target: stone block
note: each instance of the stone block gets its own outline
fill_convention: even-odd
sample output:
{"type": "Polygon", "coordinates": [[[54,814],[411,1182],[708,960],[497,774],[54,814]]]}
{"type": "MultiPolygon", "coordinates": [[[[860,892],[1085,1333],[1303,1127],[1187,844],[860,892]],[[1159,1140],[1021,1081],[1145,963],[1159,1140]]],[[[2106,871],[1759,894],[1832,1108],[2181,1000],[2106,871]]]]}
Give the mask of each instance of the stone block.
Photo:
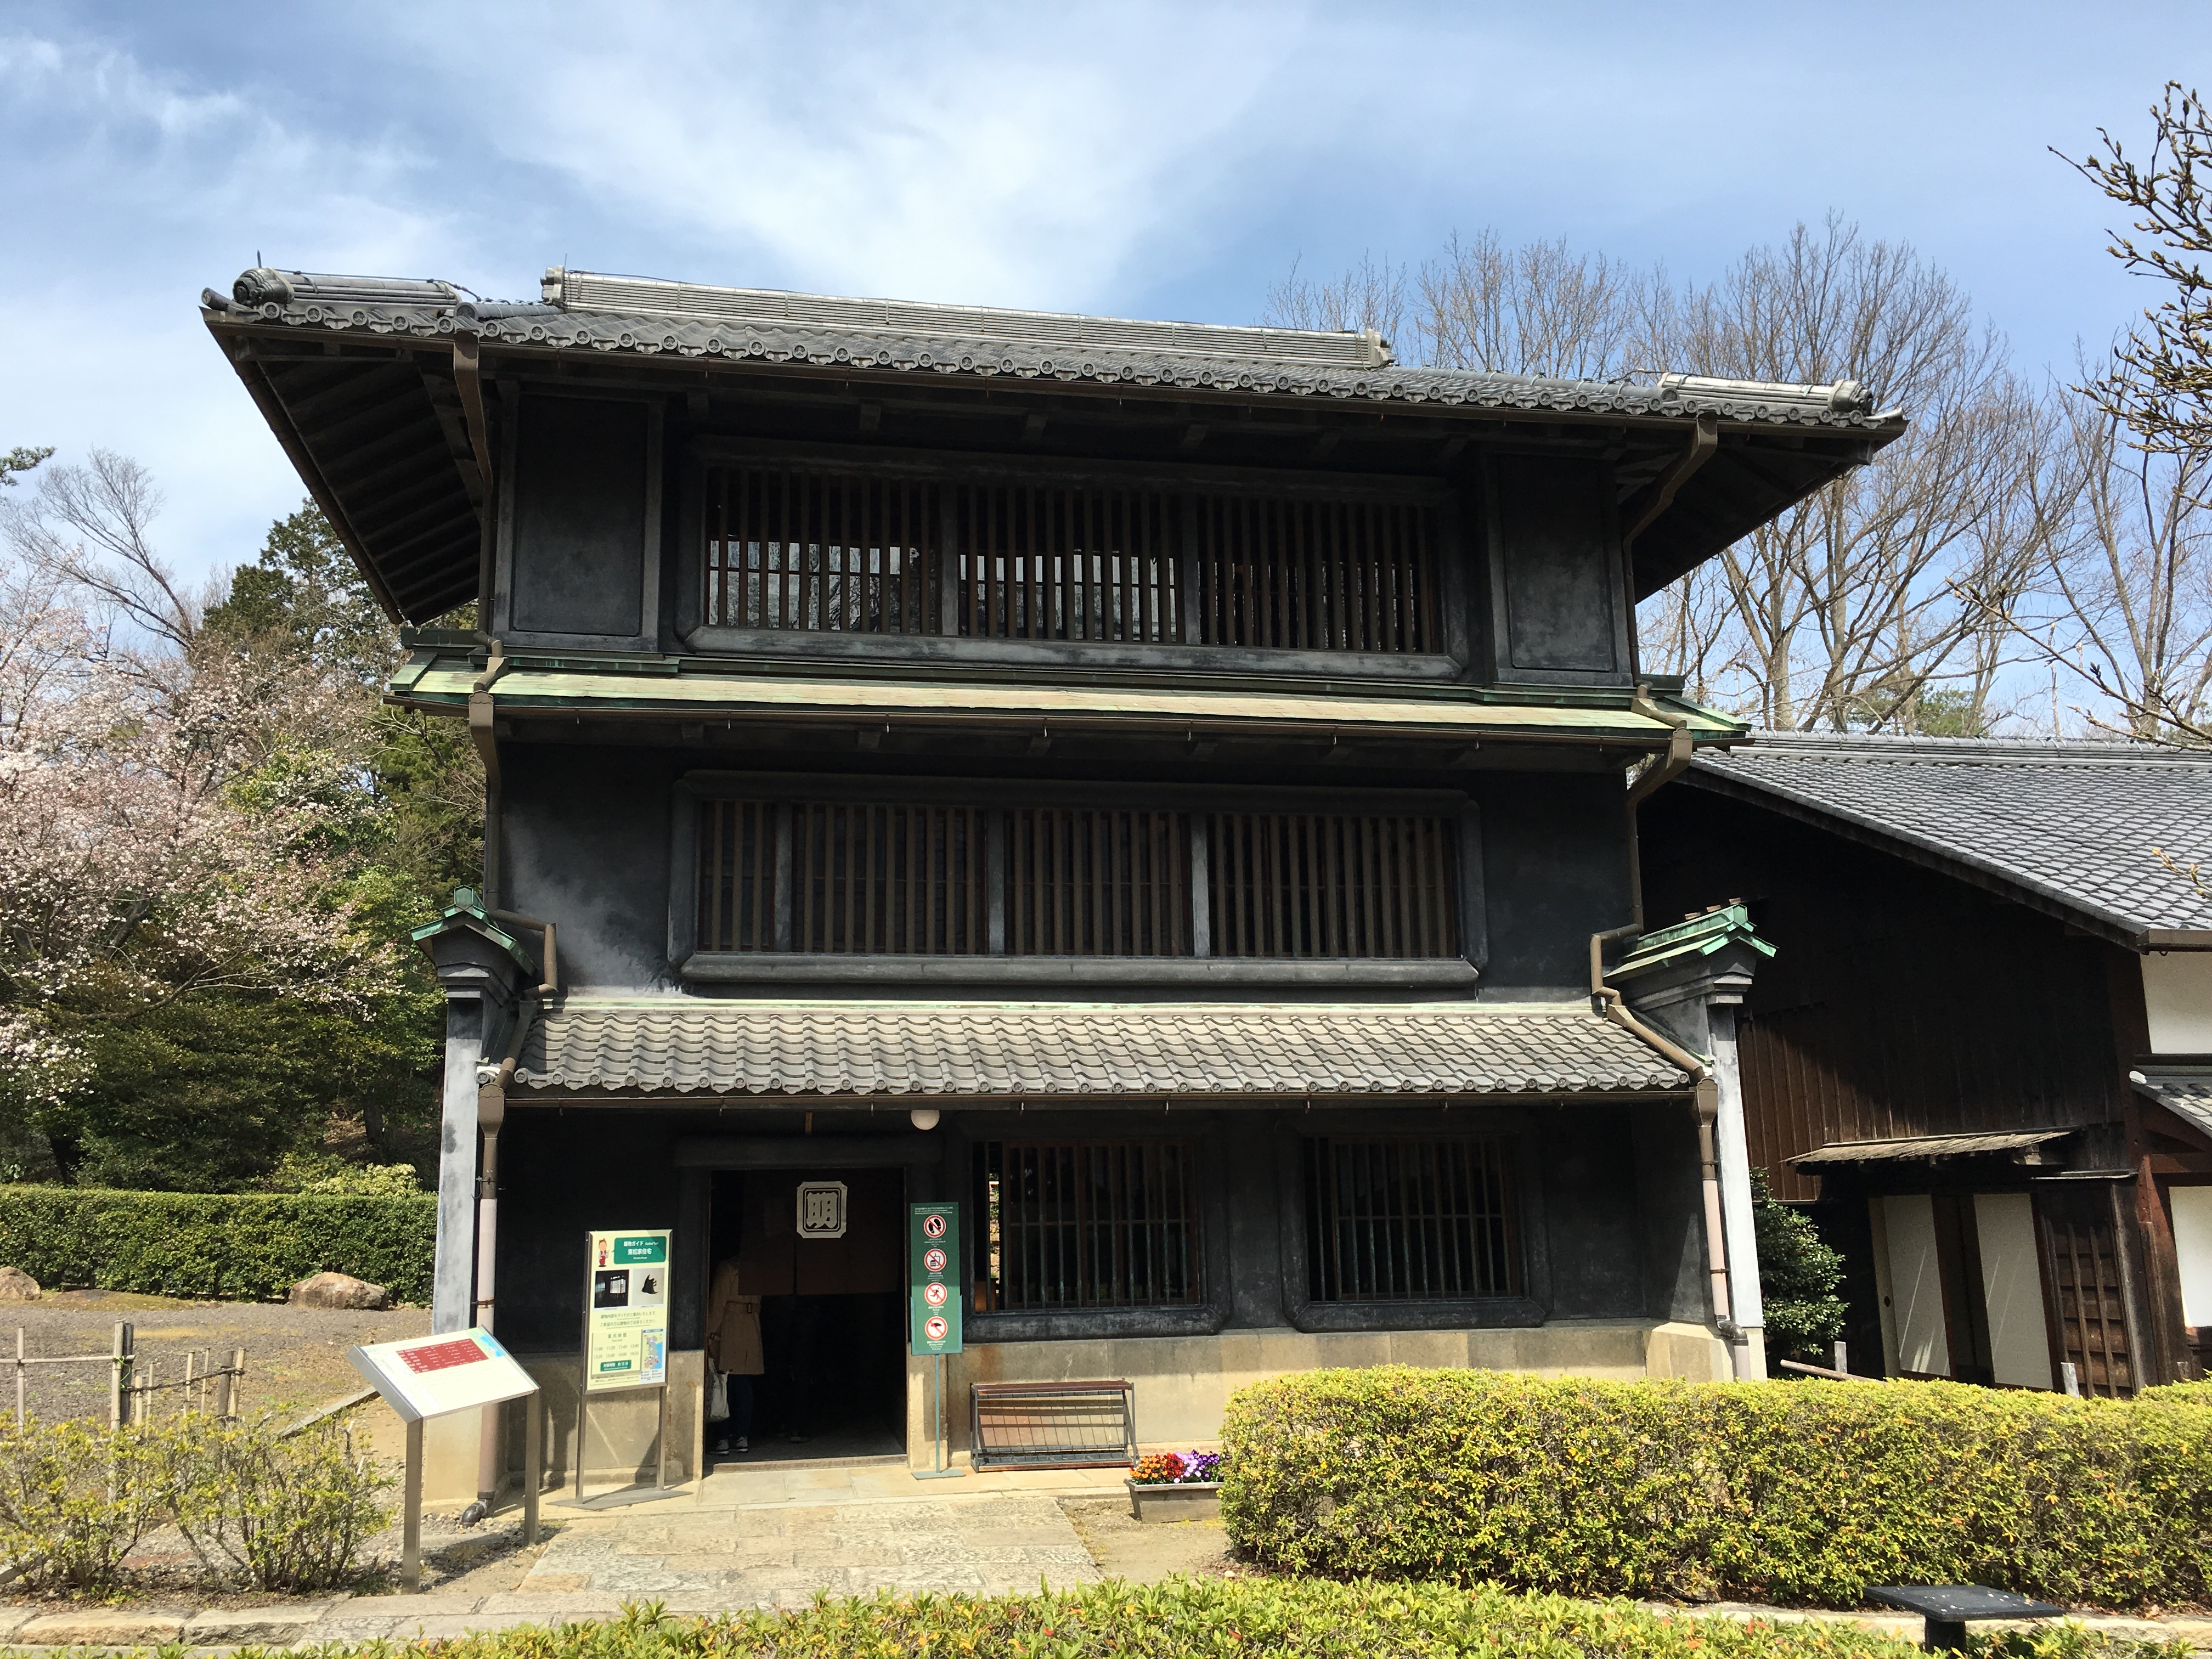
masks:
{"type": "Polygon", "coordinates": [[[311,1309],[350,1310],[386,1309],[391,1303],[389,1289],[342,1273],[324,1271],[297,1282],[291,1287],[288,1298],[289,1305],[311,1309]]]}
{"type": "Polygon", "coordinates": [[[192,1646],[252,1645],[268,1647],[286,1645],[303,1638],[313,1626],[330,1611],[331,1603],[321,1603],[254,1607],[204,1609],[185,1622],[181,1640],[192,1646]]]}
{"type": "Polygon", "coordinates": [[[42,1294],[42,1289],[37,1280],[27,1273],[12,1266],[0,1267],[0,1304],[36,1302],[42,1294]]]}
{"type": "Polygon", "coordinates": [[[181,1615],[86,1608],[30,1619],[15,1632],[15,1642],[21,1645],[63,1646],[90,1646],[106,1648],[155,1647],[179,1640],[185,1622],[181,1615]]]}

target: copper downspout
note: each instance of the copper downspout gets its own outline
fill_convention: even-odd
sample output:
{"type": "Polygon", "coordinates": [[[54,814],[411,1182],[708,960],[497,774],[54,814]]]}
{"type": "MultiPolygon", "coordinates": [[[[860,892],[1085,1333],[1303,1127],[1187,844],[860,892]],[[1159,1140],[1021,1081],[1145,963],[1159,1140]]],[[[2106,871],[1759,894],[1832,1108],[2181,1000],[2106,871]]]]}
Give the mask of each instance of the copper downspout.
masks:
{"type": "Polygon", "coordinates": [[[1709,1064],[1638,1019],[1627,1007],[1620,993],[1604,983],[1603,952],[1605,945],[1640,936],[1644,921],[1637,813],[1640,801],[1687,768],[1694,749],[1686,718],[1663,709],[1650,699],[1648,687],[1638,686],[1631,703],[1635,711],[1671,727],[1666,756],[1650,767],[1627,788],[1626,803],[1632,919],[1626,926],[1591,934],[1589,941],[1590,994],[1595,1010],[1635,1036],[1690,1075],[1696,1115],[1711,1303],[1715,1326],[1725,1336],[1733,1335],[1732,1297],[1723,1221],[1716,1132],[1720,1096],[1709,1064]]]}

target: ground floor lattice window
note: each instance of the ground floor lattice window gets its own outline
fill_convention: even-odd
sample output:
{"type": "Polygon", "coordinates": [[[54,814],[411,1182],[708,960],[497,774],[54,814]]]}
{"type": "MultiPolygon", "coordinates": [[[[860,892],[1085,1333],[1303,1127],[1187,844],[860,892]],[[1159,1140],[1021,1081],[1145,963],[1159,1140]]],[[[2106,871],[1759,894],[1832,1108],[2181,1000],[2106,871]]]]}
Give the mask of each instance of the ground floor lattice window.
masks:
{"type": "Polygon", "coordinates": [[[1188,1140],[1162,1139],[979,1142],[975,1150],[975,1202],[980,1220],[974,1303],[979,1311],[1027,1312],[1188,1305],[1202,1300],[1194,1147],[1188,1140]]]}
{"type": "Polygon", "coordinates": [[[1315,1138],[1305,1144],[1305,1174],[1309,1295],[1315,1301],[1342,1302],[1476,1299],[1520,1295],[1522,1275],[1508,1154],[1503,1142],[1489,1138],[1315,1138]]]}

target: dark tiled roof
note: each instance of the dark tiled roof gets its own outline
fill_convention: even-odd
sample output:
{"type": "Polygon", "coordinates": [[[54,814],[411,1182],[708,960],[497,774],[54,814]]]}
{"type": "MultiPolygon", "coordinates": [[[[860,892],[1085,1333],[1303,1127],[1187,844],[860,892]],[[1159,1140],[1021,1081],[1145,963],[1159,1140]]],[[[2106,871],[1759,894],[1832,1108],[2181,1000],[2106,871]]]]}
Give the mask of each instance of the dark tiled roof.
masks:
{"type": "MultiPolygon", "coordinates": [[[[1112,326],[1086,340],[1061,330],[992,330],[981,319],[1046,315],[954,307],[887,307],[883,322],[816,320],[802,314],[722,315],[461,300],[447,283],[258,270],[240,276],[231,296],[203,294],[210,309],[317,331],[434,338],[470,332],[484,341],[636,355],[844,366],[983,378],[1105,382],[1390,403],[1689,418],[1709,412],[1726,420],[1895,431],[1903,424],[1895,412],[1875,412],[1850,385],[1803,387],[1677,376],[1650,386],[1458,370],[1347,365],[1266,345],[1266,336],[1295,337],[1306,331],[1123,323],[1113,319],[1050,319],[1112,326]],[[926,313],[930,331],[926,331],[910,325],[926,313]]],[[[1316,342],[1340,337],[1311,331],[1316,342]]]]}
{"type": "Polygon", "coordinates": [[[2146,1066],[2130,1073],[2130,1080],[2137,1091],[2160,1104],[2193,1127],[2212,1137],[2212,1069],[2203,1067],[2160,1067],[2146,1066]]]}
{"type": "Polygon", "coordinates": [[[1073,1006],[953,1003],[715,1005],[674,1000],[567,1002],[532,1025],[515,1077],[531,1090],[766,1096],[1004,1097],[1440,1095],[1454,1097],[1681,1091],[1689,1079],[1624,1029],[1577,1006],[1434,1005],[1363,1007],[1278,1005],[1073,1006]]]}
{"type": "Polygon", "coordinates": [[[2212,757],[2130,745],[1759,733],[1749,744],[1694,763],[1692,781],[1857,834],[2142,949],[2160,931],[2212,929],[2212,903],[2158,857],[2158,848],[2183,863],[2212,860],[2212,757]]]}

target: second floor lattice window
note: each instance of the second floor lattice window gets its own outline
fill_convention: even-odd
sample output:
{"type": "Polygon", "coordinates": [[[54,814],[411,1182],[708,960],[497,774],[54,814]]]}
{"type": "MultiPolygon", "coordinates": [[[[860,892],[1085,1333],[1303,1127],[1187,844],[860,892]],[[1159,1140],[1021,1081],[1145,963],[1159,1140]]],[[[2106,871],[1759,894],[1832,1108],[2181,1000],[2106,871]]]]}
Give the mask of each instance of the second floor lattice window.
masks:
{"type": "Polygon", "coordinates": [[[700,826],[700,944],[710,951],[793,951],[824,954],[964,955],[985,951],[988,933],[984,836],[978,808],[911,804],[805,804],[782,808],[763,802],[716,800],[702,803],[700,826]]]}
{"type": "Polygon", "coordinates": [[[1387,813],[1207,811],[1194,805],[1106,805],[1050,794],[993,805],[946,791],[952,799],[706,799],[695,803],[696,951],[711,955],[750,954],[1319,960],[1453,958],[1461,952],[1459,820],[1447,811],[1387,813]]]}
{"type": "Polygon", "coordinates": [[[732,466],[709,471],[704,505],[707,540],[705,617],[709,626],[823,633],[924,634],[939,632],[937,544],[941,529],[939,487],[926,482],[774,466],[732,466]]]}
{"type": "Polygon", "coordinates": [[[1006,950],[1013,955],[1183,956],[1191,951],[1188,829],[1185,814],[1170,811],[1028,808],[1008,813],[1006,861],[1006,950]]]}
{"type": "Polygon", "coordinates": [[[1436,817],[1220,812],[1206,817],[1211,952],[1220,957],[1316,958],[1443,957],[1459,954],[1456,851],[1452,825],[1436,817]]]}

